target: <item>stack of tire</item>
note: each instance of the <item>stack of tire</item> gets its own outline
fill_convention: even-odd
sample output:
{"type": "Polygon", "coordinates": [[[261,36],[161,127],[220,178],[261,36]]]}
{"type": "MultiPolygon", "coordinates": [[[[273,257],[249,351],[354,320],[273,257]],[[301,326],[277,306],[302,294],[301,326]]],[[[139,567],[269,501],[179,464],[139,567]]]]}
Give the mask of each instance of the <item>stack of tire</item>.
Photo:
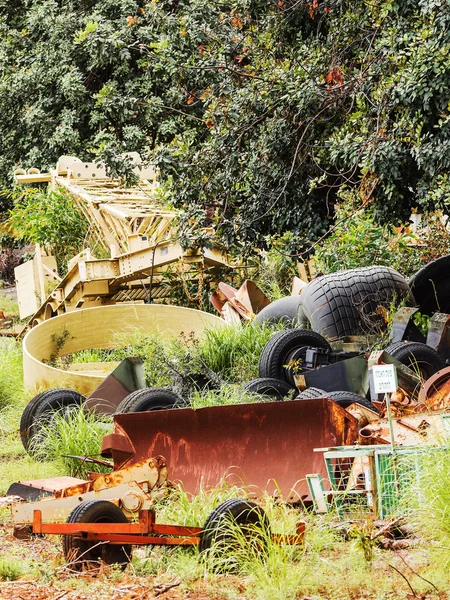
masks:
{"type": "MultiPolygon", "coordinates": [[[[329,341],[335,341],[346,337],[380,333],[385,329],[384,313],[396,302],[416,303],[412,291],[419,297],[419,306],[422,312],[429,315],[439,308],[439,302],[450,311],[450,278],[448,274],[450,255],[441,258],[423,268],[412,279],[410,284],[396,271],[388,267],[376,266],[343,271],[319,277],[307,285],[300,296],[281,299],[266,307],[255,319],[256,324],[266,321],[276,322],[283,321],[289,329],[274,335],[264,349],[259,362],[259,378],[245,385],[247,390],[270,396],[277,400],[294,397],[299,398],[330,397],[344,407],[354,402],[373,409],[372,403],[368,400],[350,392],[337,390],[329,392],[315,388],[310,388],[297,395],[292,371],[286,365],[301,361],[309,347],[332,351],[329,341]]],[[[416,372],[425,380],[445,366],[444,362],[437,352],[424,343],[401,341],[389,345],[384,351],[416,372]]]]}
{"type": "MultiPolygon", "coordinates": [[[[259,362],[259,379],[253,381],[245,386],[247,390],[271,396],[276,400],[296,395],[293,371],[285,365],[298,363],[305,357],[308,347],[317,348],[331,351],[330,342],[350,336],[381,333],[386,325],[382,314],[388,310],[394,301],[413,301],[410,285],[396,270],[382,266],[369,267],[342,271],[316,278],[304,288],[300,296],[284,298],[271,304],[260,312],[255,319],[255,323],[283,321],[287,327],[295,327],[274,335],[264,349],[259,362]]],[[[327,396],[335,396],[335,400],[344,407],[355,401],[373,409],[371,402],[355,394],[338,390],[330,392],[311,388],[295,397],[304,398],[327,396]]]]}
{"type": "Polygon", "coordinates": [[[386,326],[383,316],[383,309],[388,310],[393,302],[408,301],[413,302],[411,289],[406,279],[393,269],[381,265],[342,271],[318,277],[308,284],[299,296],[284,298],[271,304],[261,311],[255,319],[256,323],[282,320],[287,325],[311,330],[320,334],[331,342],[349,336],[380,333],[386,326]]]}

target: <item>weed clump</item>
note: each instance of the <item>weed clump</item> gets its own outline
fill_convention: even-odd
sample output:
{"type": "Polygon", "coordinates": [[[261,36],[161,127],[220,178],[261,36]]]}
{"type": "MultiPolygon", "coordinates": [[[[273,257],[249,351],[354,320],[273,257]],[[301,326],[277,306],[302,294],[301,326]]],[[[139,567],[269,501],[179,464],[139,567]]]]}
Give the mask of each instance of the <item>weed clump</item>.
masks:
{"type": "Polygon", "coordinates": [[[103,436],[109,434],[112,428],[112,418],[105,416],[101,416],[89,411],[85,411],[81,406],[65,412],[55,413],[49,421],[42,423],[39,429],[33,437],[30,444],[30,450],[33,456],[39,461],[58,461],[65,472],[82,477],[86,477],[87,471],[104,472],[110,471],[107,467],[93,463],[84,463],[69,456],[82,456],[95,457],[100,455],[100,446],[103,436]]]}
{"type": "Polygon", "coordinates": [[[24,388],[23,383],[22,351],[20,344],[15,341],[10,339],[0,338],[0,410],[12,405],[23,403],[24,388]]]}
{"type": "Polygon", "coordinates": [[[24,571],[21,563],[17,559],[11,558],[0,558],[0,581],[14,581],[20,578],[24,571]]]}

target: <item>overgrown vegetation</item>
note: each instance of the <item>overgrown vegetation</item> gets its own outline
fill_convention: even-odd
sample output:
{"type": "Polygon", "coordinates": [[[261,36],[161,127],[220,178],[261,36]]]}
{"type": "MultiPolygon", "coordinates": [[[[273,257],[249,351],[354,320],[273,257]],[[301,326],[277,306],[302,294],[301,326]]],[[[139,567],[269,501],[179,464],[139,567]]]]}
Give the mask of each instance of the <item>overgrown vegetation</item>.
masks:
{"type": "Polygon", "coordinates": [[[113,173],[126,175],[129,170],[118,158],[121,151],[137,151],[160,166],[163,195],[198,223],[211,222],[218,227],[222,240],[241,254],[266,245],[266,236],[292,231],[296,253],[327,231],[341,187],[356,190],[362,202],[371,205],[377,222],[397,224],[406,220],[411,209],[448,208],[449,199],[449,124],[448,105],[450,100],[448,42],[450,23],[447,5],[431,0],[413,0],[349,3],[343,0],[305,2],[256,0],[202,1],[97,0],[89,3],[70,0],[16,0],[0,3],[0,98],[2,153],[0,160],[0,177],[4,188],[9,187],[14,166],[52,168],[60,154],[76,154],[82,159],[105,158],[113,173]]]}
{"type": "Polygon", "coordinates": [[[43,423],[36,434],[32,439],[30,445],[30,451],[38,462],[52,462],[59,463],[61,472],[66,472],[77,477],[86,478],[88,472],[107,472],[111,470],[102,465],[80,461],[68,456],[86,456],[96,458],[100,458],[100,445],[103,437],[112,431],[112,418],[110,418],[85,411],[81,408],[74,408],[56,415],[47,423],[43,423]]]}
{"type": "Polygon", "coordinates": [[[29,242],[40,245],[47,253],[55,256],[60,274],[65,274],[67,267],[67,261],[83,249],[88,231],[88,223],[81,214],[68,194],[62,190],[50,190],[46,193],[33,189],[24,189],[21,194],[14,195],[15,200],[13,210],[11,210],[8,223],[16,237],[23,242],[29,242]]]}
{"type": "MultiPolygon", "coordinates": [[[[341,600],[362,595],[372,600],[388,597],[401,600],[411,591],[401,573],[408,579],[418,597],[426,598],[436,587],[443,598],[448,592],[448,482],[448,460],[430,466],[429,472],[424,472],[421,509],[417,514],[419,545],[401,555],[383,550],[369,540],[369,532],[361,522],[358,535],[346,540],[335,514],[316,516],[264,497],[261,502],[275,533],[294,534],[299,517],[307,520],[306,538],[303,546],[278,546],[268,538],[264,540],[264,552],[250,544],[238,534],[233,553],[221,552],[219,558],[212,552],[202,557],[196,548],[145,548],[136,550],[132,565],[123,576],[119,570],[105,569],[94,579],[86,575],[74,579],[62,563],[59,542],[39,538],[31,543],[39,549],[30,555],[30,544],[0,540],[0,579],[31,579],[33,587],[52,584],[55,598],[68,590],[100,600],[108,598],[111,582],[148,590],[149,585],[176,585],[180,598],[195,593],[220,600],[239,598],[247,600],[294,600],[299,597],[312,597],[318,600],[341,600]],[[440,559],[433,560],[435,550],[440,559]]],[[[63,454],[98,455],[101,438],[110,426],[107,421],[76,410],[57,416],[42,429],[42,437],[36,444],[37,455],[33,458],[26,456],[18,438],[17,426],[24,401],[19,345],[13,340],[4,340],[0,350],[0,365],[13,365],[7,379],[4,374],[6,407],[0,410],[0,423],[9,423],[3,430],[0,448],[0,493],[5,494],[10,482],[66,474],[85,475],[87,470],[97,470],[96,466],[65,458],[63,454]]],[[[181,372],[193,365],[203,369],[217,369],[221,378],[237,382],[254,374],[260,349],[273,332],[270,328],[239,327],[209,333],[202,343],[187,339],[169,343],[157,337],[131,333],[118,350],[85,352],[71,358],[90,360],[146,353],[148,376],[156,377],[165,364],[168,379],[173,365],[181,372]],[[213,352],[211,346],[220,347],[220,352],[213,352]]],[[[213,509],[228,498],[247,498],[247,490],[223,481],[213,490],[202,489],[193,498],[178,487],[166,497],[157,501],[158,522],[202,526],[213,509]]],[[[191,395],[192,405],[197,408],[208,405],[263,400],[253,395],[245,394],[240,385],[227,383],[216,390],[196,390],[191,395]]],[[[8,516],[0,509],[3,526],[9,532],[8,516]]],[[[412,504],[409,496],[407,509],[411,512],[412,504]]]]}
{"type": "Polygon", "coordinates": [[[159,334],[147,335],[137,329],[115,335],[115,350],[87,350],[61,358],[56,364],[63,367],[73,362],[119,361],[128,356],[138,356],[144,361],[147,384],[155,388],[173,384],[174,380],[183,380],[192,376],[204,375],[218,386],[221,382],[244,383],[257,377],[259,357],[264,346],[279,326],[264,323],[257,327],[250,325],[232,325],[218,329],[207,329],[204,339],[199,340],[187,332],[180,339],[172,338],[159,334]]]}
{"type": "Polygon", "coordinates": [[[450,232],[447,226],[447,218],[442,212],[437,211],[423,215],[420,223],[413,233],[411,223],[397,227],[377,224],[375,217],[375,207],[363,205],[352,197],[347,195],[342,203],[336,207],[336,222],[326,237],[316,248],[315,258],[319,272],[327,273],[364,266],[381,265],[389,266],[397,270],[407,277],[413,274],[429,262],[450,252],[450,232]]]}

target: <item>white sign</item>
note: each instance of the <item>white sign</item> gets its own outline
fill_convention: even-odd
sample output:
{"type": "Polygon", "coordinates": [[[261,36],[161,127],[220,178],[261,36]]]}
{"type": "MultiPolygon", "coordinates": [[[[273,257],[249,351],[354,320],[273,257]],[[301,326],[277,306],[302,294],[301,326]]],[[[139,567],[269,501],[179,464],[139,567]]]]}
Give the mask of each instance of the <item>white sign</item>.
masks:
{"type": "Polygon", "coordinates": [[[374,388],[374,392],[377,394],[384,393],[392,393],[396,392],[398,386],[396,370],[395,366],[391,364],[385,365],[376,365],[372,367],[372,372],[374,388]]]}

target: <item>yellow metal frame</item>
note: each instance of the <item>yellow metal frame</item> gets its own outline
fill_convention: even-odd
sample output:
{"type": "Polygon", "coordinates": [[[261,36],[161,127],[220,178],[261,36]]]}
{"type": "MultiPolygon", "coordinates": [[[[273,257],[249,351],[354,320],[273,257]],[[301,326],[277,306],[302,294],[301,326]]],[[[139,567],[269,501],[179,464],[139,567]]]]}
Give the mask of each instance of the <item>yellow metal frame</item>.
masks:
{"type": "Polygon", "coordinates": [[[175,264],[191,279],[195,277],[196,267],[213,272],[220,268],[230,267],[229,257],[217,247],[211,249],[201,248],[185,251],[180,246],[175,221],[177,212],[166,207],[159,201],[155,192],[157,188],[156,173],[152,166],[140,169],[140,156],[133,152],[130,157],[135,165],[134,172],[140,179],[134,187],[124,187],[120,180],[107,177],[105,167],[81,161],[75,157],[61,156],[56,168],[48,173],[41,173],[36,169],[30,169],[28,173],[21,170],[15,173],[16,183],[26,184],[48,182],[54,188],[63,188],[72,196],[79,210],[93,227],[99,245],[110,252],[110,258],[97,260],[86,251],[70,261],[68,273],[47,298],[41,297],[41,306],[32,312],[27,308],[34,305],[28,298],[18,298],[25,310],[22,317],[32,316],[30,324],[35,325],[51,317],[76,309],[128,301],[146,302],[151,279],[152,299],[170,295],[170,289],[163,285],[167,268],[175,264]]]}

